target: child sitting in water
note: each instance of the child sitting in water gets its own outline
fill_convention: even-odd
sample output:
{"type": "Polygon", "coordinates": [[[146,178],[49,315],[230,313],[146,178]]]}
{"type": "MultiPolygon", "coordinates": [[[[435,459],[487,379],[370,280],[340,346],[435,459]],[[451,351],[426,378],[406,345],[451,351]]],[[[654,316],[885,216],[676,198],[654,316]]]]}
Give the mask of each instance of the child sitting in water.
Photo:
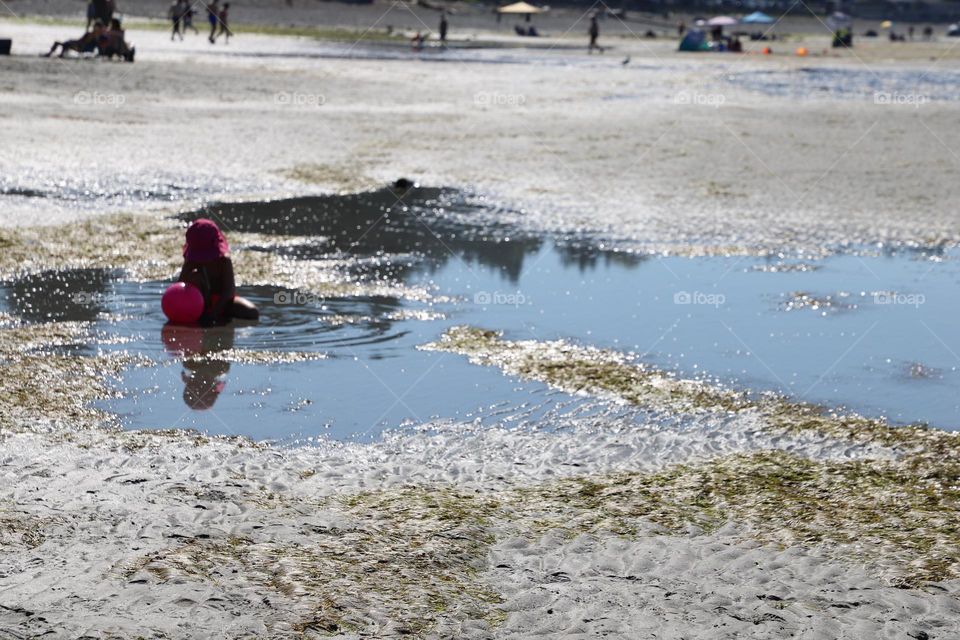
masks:
{"type": "Polygon", "coordinates": [[[205,304],[204,313],[200,320],[201,324],[211,324],[215,322],[228,321],[232,318],[255,320],[259,318],[259,310],[249,301],[236,295],[233,269],[227,241],[214,221],[200,218],[194,221],[186,231],[186,243],[183,248],[184,263],[178,280],[199,287],[204,296],[205,304]]]}

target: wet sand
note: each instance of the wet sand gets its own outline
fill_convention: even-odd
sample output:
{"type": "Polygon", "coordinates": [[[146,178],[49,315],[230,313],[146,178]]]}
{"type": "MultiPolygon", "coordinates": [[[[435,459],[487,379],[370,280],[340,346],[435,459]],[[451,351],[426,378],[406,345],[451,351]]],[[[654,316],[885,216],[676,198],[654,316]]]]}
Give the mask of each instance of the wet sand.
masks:
{"type": "Polygon", "coordinates": [[[226,46],[210,48],[200,37],[172,45],[161,32],[130,32],[142,53],[134,67],[73,60],[62,62],[33,58],[65,30],[7,24],[22,54],[5,60],[4,116],[10,121],[0,162],[6,192],[44,194],[57,185],[51,201],[9,198],[1,222],[54,221],[111,210],[168,206],[216,196],[259,198],[286,193],[361,189],[407,176],[426,184],[473,188],[524,211],[523,223],[534,229],[587,231],[639,249],[687,252],[817,251],[830,244],[882,242],[934,243],[956,241],[955,219],[941,203],[956,199],[953,75],[958,69],[948,40],[929,45],[936,60],[888,61],[884,57],[929,46],[920,44],[895,49],[876,43],[837,58],[677,55],[672,42],[624,40],[622,53],[602,57],[567,51],[485,50],[418,56],[401,47],[317,43],[313,40],[245,35],[226,46]],[[876,104],[876,92],[929,94],[923,105],[876,104]],[[808,96],[776,95],[778,84],[802,81],[808,96]],[[826,70],[822,79],[807,80],[811,68],[826,70]],[[847,87],[853,94],[831,99],[831,93],[847,87]],[[108,150],[88,140],[108,140],[108,150]],[[786,75],[763,84],[769,73],[786,75]],[[761,91],[743,87],[756,80],[761,91]]]}
{"type": "MultiPolygon", "coordinates": [[[[424,423],[369,444],[327,442],[292,450],[183,432],[126,432],[89,402],[113,394],[108,378],[139,362],[135,354],[101,354],[87,325],[56,322],[27,325],[5,316],[0,319],[0,475],[0,630],[15,637],[211,637],[361,637],[587,637],[599,634],[657,637],[951,637],[959,633],[956,436],[930,430],[896,431],[881,423],[781,406],[772,414],[670,379],[632,378],[617,359],[563,344],[522,343],[524,361],[490,359],[491,349],[509,357],[516,343],[460,344],[456,355],[607,402],[633,402],[652,411],[649,424],[625,424],[608,415],[525,430],[424,423]],[[56,351],[71,343],[92,347],[78,356],[56,351]]],[[[565,51],[483,50],[472,60],[409,59],[403,48],[345,48],[305,40],[246,34],[212,55],[201,39],[173,47],[159,31],[130,31],[140,56],[134,66],[36,58],[64,28],[0,23],[15,39],[17,56],[0,60],[3,134],[0,163],[4,226],[54,225],[122,211],[157,232],[143,256],[126,255],[123,267],[155,279],[170,271],[173,240],[157,231],[158,218],[208,200],[356,190],[406,175],[427,184],[474,188],[513,206],[503,215],[531,230],[572,231],[635,249],[687,253],[822,253],[860,242],[955,243],[956,100],[948,83],[919,83],[923,70],[956,70],[949,41],[891,52],[878,43],[837,58],[678,56],[669,43],[624,42],[603,59],[565,51]],[[825,97],[778,95],[775,82],[749,89],[727,77],[746,72],[751,82],[773,70],[800,84],[811,66],[863,72],[840,79],[824,73],[825,97]],[[877,104],[874,91],[903,91],[902,70],[937,98],[918,106],[877,104]],[[853,83],[857,95],[839,100],[833,93],[853,83]]],[[[38,244],[47,267],[110,263],[109,249],[143,242],[126,223],[97,232],[77,225],[4,233],[4,253],[29,258],[38,244]]],[[[250,279],[282,286],[299,275],[267,258],[252,265],[250,279]]]]}

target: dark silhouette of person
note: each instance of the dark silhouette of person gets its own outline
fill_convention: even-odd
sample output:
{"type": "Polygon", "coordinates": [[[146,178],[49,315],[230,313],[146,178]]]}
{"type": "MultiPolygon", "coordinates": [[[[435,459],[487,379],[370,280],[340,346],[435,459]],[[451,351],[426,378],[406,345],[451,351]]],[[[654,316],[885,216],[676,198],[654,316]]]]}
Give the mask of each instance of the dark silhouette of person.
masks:
{"type": "Polygon", "coordinates": [[[441,42],[445,44],[447,39],[448,27],[448,23],[447,14],[445,10],[441,15],[439,26],[439,37],[441,42]]]}
{"type": "Polygon", "coordinates": [[[233,34],[229,27],[229,15],[230,3],[228,2],[223,4],[218,17],[219,25],[220,27],[216,37],[223,35],[225,39],[225,43],[228,44],[230,36],[233,34]]]}
{"type": "Polygon", "coordinates": [[[63,58],[68,51],[74,51],[80,54],[86,53],[90,53],[96,50],[98,46],[98,42],[104,33],[104,27],[101,22],[96,21],[92,30],[85,32],[83,36],[74,40],[56,41],[43,57],[51,57],[59,47],[60,51],[59,57],[63,58]]]}
{"type": "Polygon", "coordinates": [[[210,31],[208,39],[211,44],[215,44],[216,33],[219,17],[220,9],[217,0],[214,0],[206,5],[208,23],[210,27],[210,31]]]}
{"type": "Polygon", "coordinates": [[[96,7],[93,1],[90,0],[87,5],[86,13],[87,21],[86,27],[86,31],[90,31],[96,21],[97,17],[96,7]]]}
{"type": "Polygon", "coordinates": [[[200,320],[201,324],[212,324],[216,322],[227,322],[234,318],[246,320],[255,320],[259,318],[259,312],[254,304],[245,298],[237,295],[232,261],[228,241],[214,221],[204,218],[198,218],[191,223],[186,232],[186,242],[183,249],[184,260],[178,280],[196,286],[204,295],[205,304],[204,313],[200,320]]]}
{"type": "Polygon", "coordinates": [[[133,62],[136,50],[127,43],[125,39],[125,32],[119,19],[113,18],[110,23],[110,27],[99,35],[97,46],[100,56],[110,59],[117,55],[128,62],[133,62]]]}
{"type": "Polygon", "coordinates": [[[94,7],[95,19],[99,19],[104,25],[110,24],[113,18],[116,8],[114,0],[92,0],[94,7]]]}
{"type": "Polygon", "coordinates": [[[588,53],[592,53],[595,48],[601,53],[603,53],[603,49],[597,42],[599,34],[599,27],[596,14],[591,16],[590,22],[589,33],[590,40],[588,49],[588,53]]]}
{"type": "Polygon", "coordinates": [[[171,41],[175,40],[175,38],[179,36],[180,40],[183,41],[183,34],[181,30],[181,26],[187,6],[184,0],[176,0],[170,4],[168,11],[168,17],[171,21],[172,25],[171,36],[171,41]]]}

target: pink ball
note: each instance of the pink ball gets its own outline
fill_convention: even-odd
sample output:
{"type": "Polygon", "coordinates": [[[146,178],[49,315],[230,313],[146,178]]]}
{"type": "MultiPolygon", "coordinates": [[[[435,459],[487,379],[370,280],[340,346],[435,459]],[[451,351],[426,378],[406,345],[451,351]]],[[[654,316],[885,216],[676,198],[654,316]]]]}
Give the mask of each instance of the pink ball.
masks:
{"type": "Polygon", "coordinates": [[[203,295],[197,287],[183,282],[178,282],[169,286],[162,296],[161,305],[163,312],[172,323],[188,324],[197,322],[203,313],[205,304],[203,295]]]}

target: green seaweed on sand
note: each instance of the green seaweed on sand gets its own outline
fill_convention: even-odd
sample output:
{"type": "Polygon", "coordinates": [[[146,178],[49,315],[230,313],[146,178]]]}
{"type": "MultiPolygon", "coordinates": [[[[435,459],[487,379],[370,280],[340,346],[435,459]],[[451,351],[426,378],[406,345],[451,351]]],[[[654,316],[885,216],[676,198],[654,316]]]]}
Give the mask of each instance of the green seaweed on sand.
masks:
{"type": "Polygon", "coordinates": [[[684,412],[702,409],[720,409],[735,412],[752,406],[744,394],[714,388],[696,381],[677,379],[653,368],[632,363],[624,356],[611,351],[573,345],[562,340],[547,342],[503,340],[498,332],[460,326],[450,329],[436,342],[424,345],[422,349],[447,351],[464,354],[475,364],[498,367],[511,375],[538,380],[572,393],[586,393],[610,397],[638,405],[657,405],[684,412]]]}
{"type": "Polygon", "coordinates": [[[90,356],[66,355],[50,351],[55,347],[88,343],[92,338],[89,324],[77,322],[55,322],[51,323],[15,325],[0,329],[0,395],[5,399],[0,405],[0,429],[8,431],[24,429],[36,424],[38,419],[87,426],[114,423],[112,415],[89,406],[92,401],[115,396],[116,392],[110,388],[110,379],[126,367],[144,363],[143,358],[120,352],[90,356]]]}
{"type": "Polygon", "coordinates": [[[504,340],[498,332],[459,325],[448,330],[440,339],[420,348],[464,354],[474,364],[499,367],[507,374],[540,381],[570,393],[587,393],[637,405],[681,412],[716,411],[731,413],[754,412],[770,430],[793,433],[814,433],[840,440],[890,447],[920,463],[932,459],[957,459],[960,454],[960,435],[928,428],[923,425],[894,426],[882,420],[830,410],[820,406],[791,400],[774,394],[750,395],[744,392],[716,387],[701,381],[679,379],[650,366],[635,362],[627,356],[613,351],[575,345],[561,340],[548,342],[504,340]]]}
{"type": "Polygon", "coordinates": [[[0,242],[5,246],[0,256],[0,276],[9,280],[26,273],[75,268],[127,269],[133,277],[146,280],[164,278],[176,272],[177,260],[181,253],[182,241],[176,223],[150,216],[111,215],[55,226],[18,227],[0,230],[0,242]]]}
{"type": "Polygon", "coordinates": [[[282,176],[302,183],[328,185],[340,192],[355,192],[366,189],[373,189],[379,186],[378,182],[368,177],[364,172],[364,167],[359,163],[343,164],[300,163],[290,168],[279,172],[282,176]]]}
{"type": "Polygon", "coordinates": [[[54,347],[59,347],[85,344],[90,338],[90,323],[80,322],[56,322],[37,324],[21,324],[14,318],[10,318],[5,326],[0,326],[0,360],[7,360],[19,357],[29,352],[48,350],[54,347]]]}
{"type": "Polygon", "coordinates": [[[497,332],[457,326],[424,348],[464,353],[474,363],[498,367],[510,375],[539,380],[566,391],[589,393],[639,405],[674,411],[749,412],[759,418],[766,429],[780,433],[813,434],[842,441],[869,444],[894,454],[893,458],[835,462],[811,460],[776,450],[717,459],[693,466],[678,466],[655,475],[615,475],[603,478],[576,478],[533,491],[533,505],[555,505],[555,512],[541,513],[534,518],[540,529],[558,526],[574,533],[601,529],[628,534],[636,530],[640,518],[675,531],[690,523],[709,530],[727,522],[746,523],[760,540],[788,545],[823,544],[842,551],[844,557],[875,564],[888,578],[910,584],[960,577],[960,526],[953,523],[960,503],[960,436],[915,425],[899,427],[853,414],[846,414],[768,394],[755,397],[693,381],[678,380],[650,367],[637,365],[621,354],[562,342],[506,341],[497,332]]]}
{"type": "MultiPolygon", "coordinates": [[[[139,281],[175,279],[181,265],[184,225],[179,220],[151,215],[114,214],[56,226],[20,227],[0,230],[0,244],[5,248],[0,254],[0,279],[13,279],[26,274],[55,270],[96,268],[123,271],[128,279],[139,281]]],[[[346,275],[339,260],[300,260],[270,251],[249,249],[281,246],[285,237],[251,233],[229,232],[238,284],[268,286],[305,291],[323,297],[339,297],[355,295],[383,295],[422,300],[429,296],[424,289],[403,286],[398,283],[352,279],[346,275]]],[[[303,242],[307,240],[299,236],[290,240],[303,242]]]]}
{"type": "Polygon", "coordinates": [[[342,503],[359,515],[368,512],[386,520],[393,526],[406,527],[429,521],[471,530],[477,557],[483,547],[506,535],[534,538],[550,530],[570,535],[611,533],[622,536],[690,533],[692,527],[709,532],[734,522],[744,537],[782,546],[819,547],[843,561],[867,566],[874,575],[905,587],[960,577],[960,525],[954,521],[960,502],[960,476],[930,477],[915,474],[909,466],[892,460],[816,461],[782,451],[761,451],[722,457],[696,464],[673,465],[657,473],[628,472],[573,477],[490,493],[473,493],[449,487],[416,487],[358,494],[344,499],[342,503]]]}
{"type": "MultiPolygon", "coordinates": [[[[536,539],[548,532],[598,536],[697,535],[699,530],[714,532],[733,522],[737,531],[724,530],[722,540],[755,539],[767,544],[818,548],[845,562],[866,566],[870,573],[902,587],[922,587],[928,582],[960,577],[960,528],[953,517],[960,502],[958,483],[943,487],[936,479],[920,477],[894,460],[815,461],[777,450],[720,457],[706,462],[671,466],[655,473],[624,472],[564,478],[534,485],[482,491],[442,484],[370,490],[318,500],[254,499],[268,527],[247,527],[245,535],[189,539],[139,557],[121,573],[128,579],[143,571],[160,583],[194,581],[241,592],[262,594],[272,612],[264,618],[271,634],[301,636],[346,633],[442,637],[466,619],[495,625],[505,617],[500,597],[485,580],[492,544],[517,537],[536,539]],[[304,513],[327,515],[324,526],[304,522],[304,513]]],[[[193,494],[188,486],[179,488],[186,499],[236,500],[225,495],[193,494]]]]}
{"type": "Polygon", "coordinates": [[[0,506],[0,549],[9,550],[13,548],[33,549],[41,545],[46,538],[44,529],[51,524],[52,519],[20,512],[11,506],[5,507],[0,506]]]}
{"type": "Polygon", "coordinates": [[[606,531],[632,536],[641,522],[658,525],[671,532],[683,532],[690,524],[710,532],[728,523],[738,523],[750,537],[782,546],[820,546],[846,562],[864,564],[876,575],[896,584],[911,586],[960,577],[960,526],[954,518],[960,505],[960,478],[954,469],[951,479],[919,476],[905,465],[889,460],[815,461],[778,450],[721,457],[697,465],[676,465],[654,474],[626,473],[566,479],[515,492],[512,507],[525,515],[515,521],[535,518],[539,528],[560,528],[572,534],[606,531]]]}
{"type": "MultiPolygon", "coordinates": [[[[499,596],[482,581],[486,555],[493,538],[485,526],[484,515],[496,511],[496,502],[443,488],[408,487],[401,490],[367,492],[309,506],[315,512],[325,508],[340,511],[337,527],[311,527],[285,539],[256,529],[246,535],[220,539],[194,539],[144,556],[127,566],[123,574],[126,578],[145,570],[161,581],[182,580],[249,585],[268,591],[271,604],[297,635],[330,634],[348,631],[417,636],[452,625],[465,618],[497,621],[499,596]]],[[[303,512],[304,504],[281,501],[270,503],[272,521],[303,512]]]]}

